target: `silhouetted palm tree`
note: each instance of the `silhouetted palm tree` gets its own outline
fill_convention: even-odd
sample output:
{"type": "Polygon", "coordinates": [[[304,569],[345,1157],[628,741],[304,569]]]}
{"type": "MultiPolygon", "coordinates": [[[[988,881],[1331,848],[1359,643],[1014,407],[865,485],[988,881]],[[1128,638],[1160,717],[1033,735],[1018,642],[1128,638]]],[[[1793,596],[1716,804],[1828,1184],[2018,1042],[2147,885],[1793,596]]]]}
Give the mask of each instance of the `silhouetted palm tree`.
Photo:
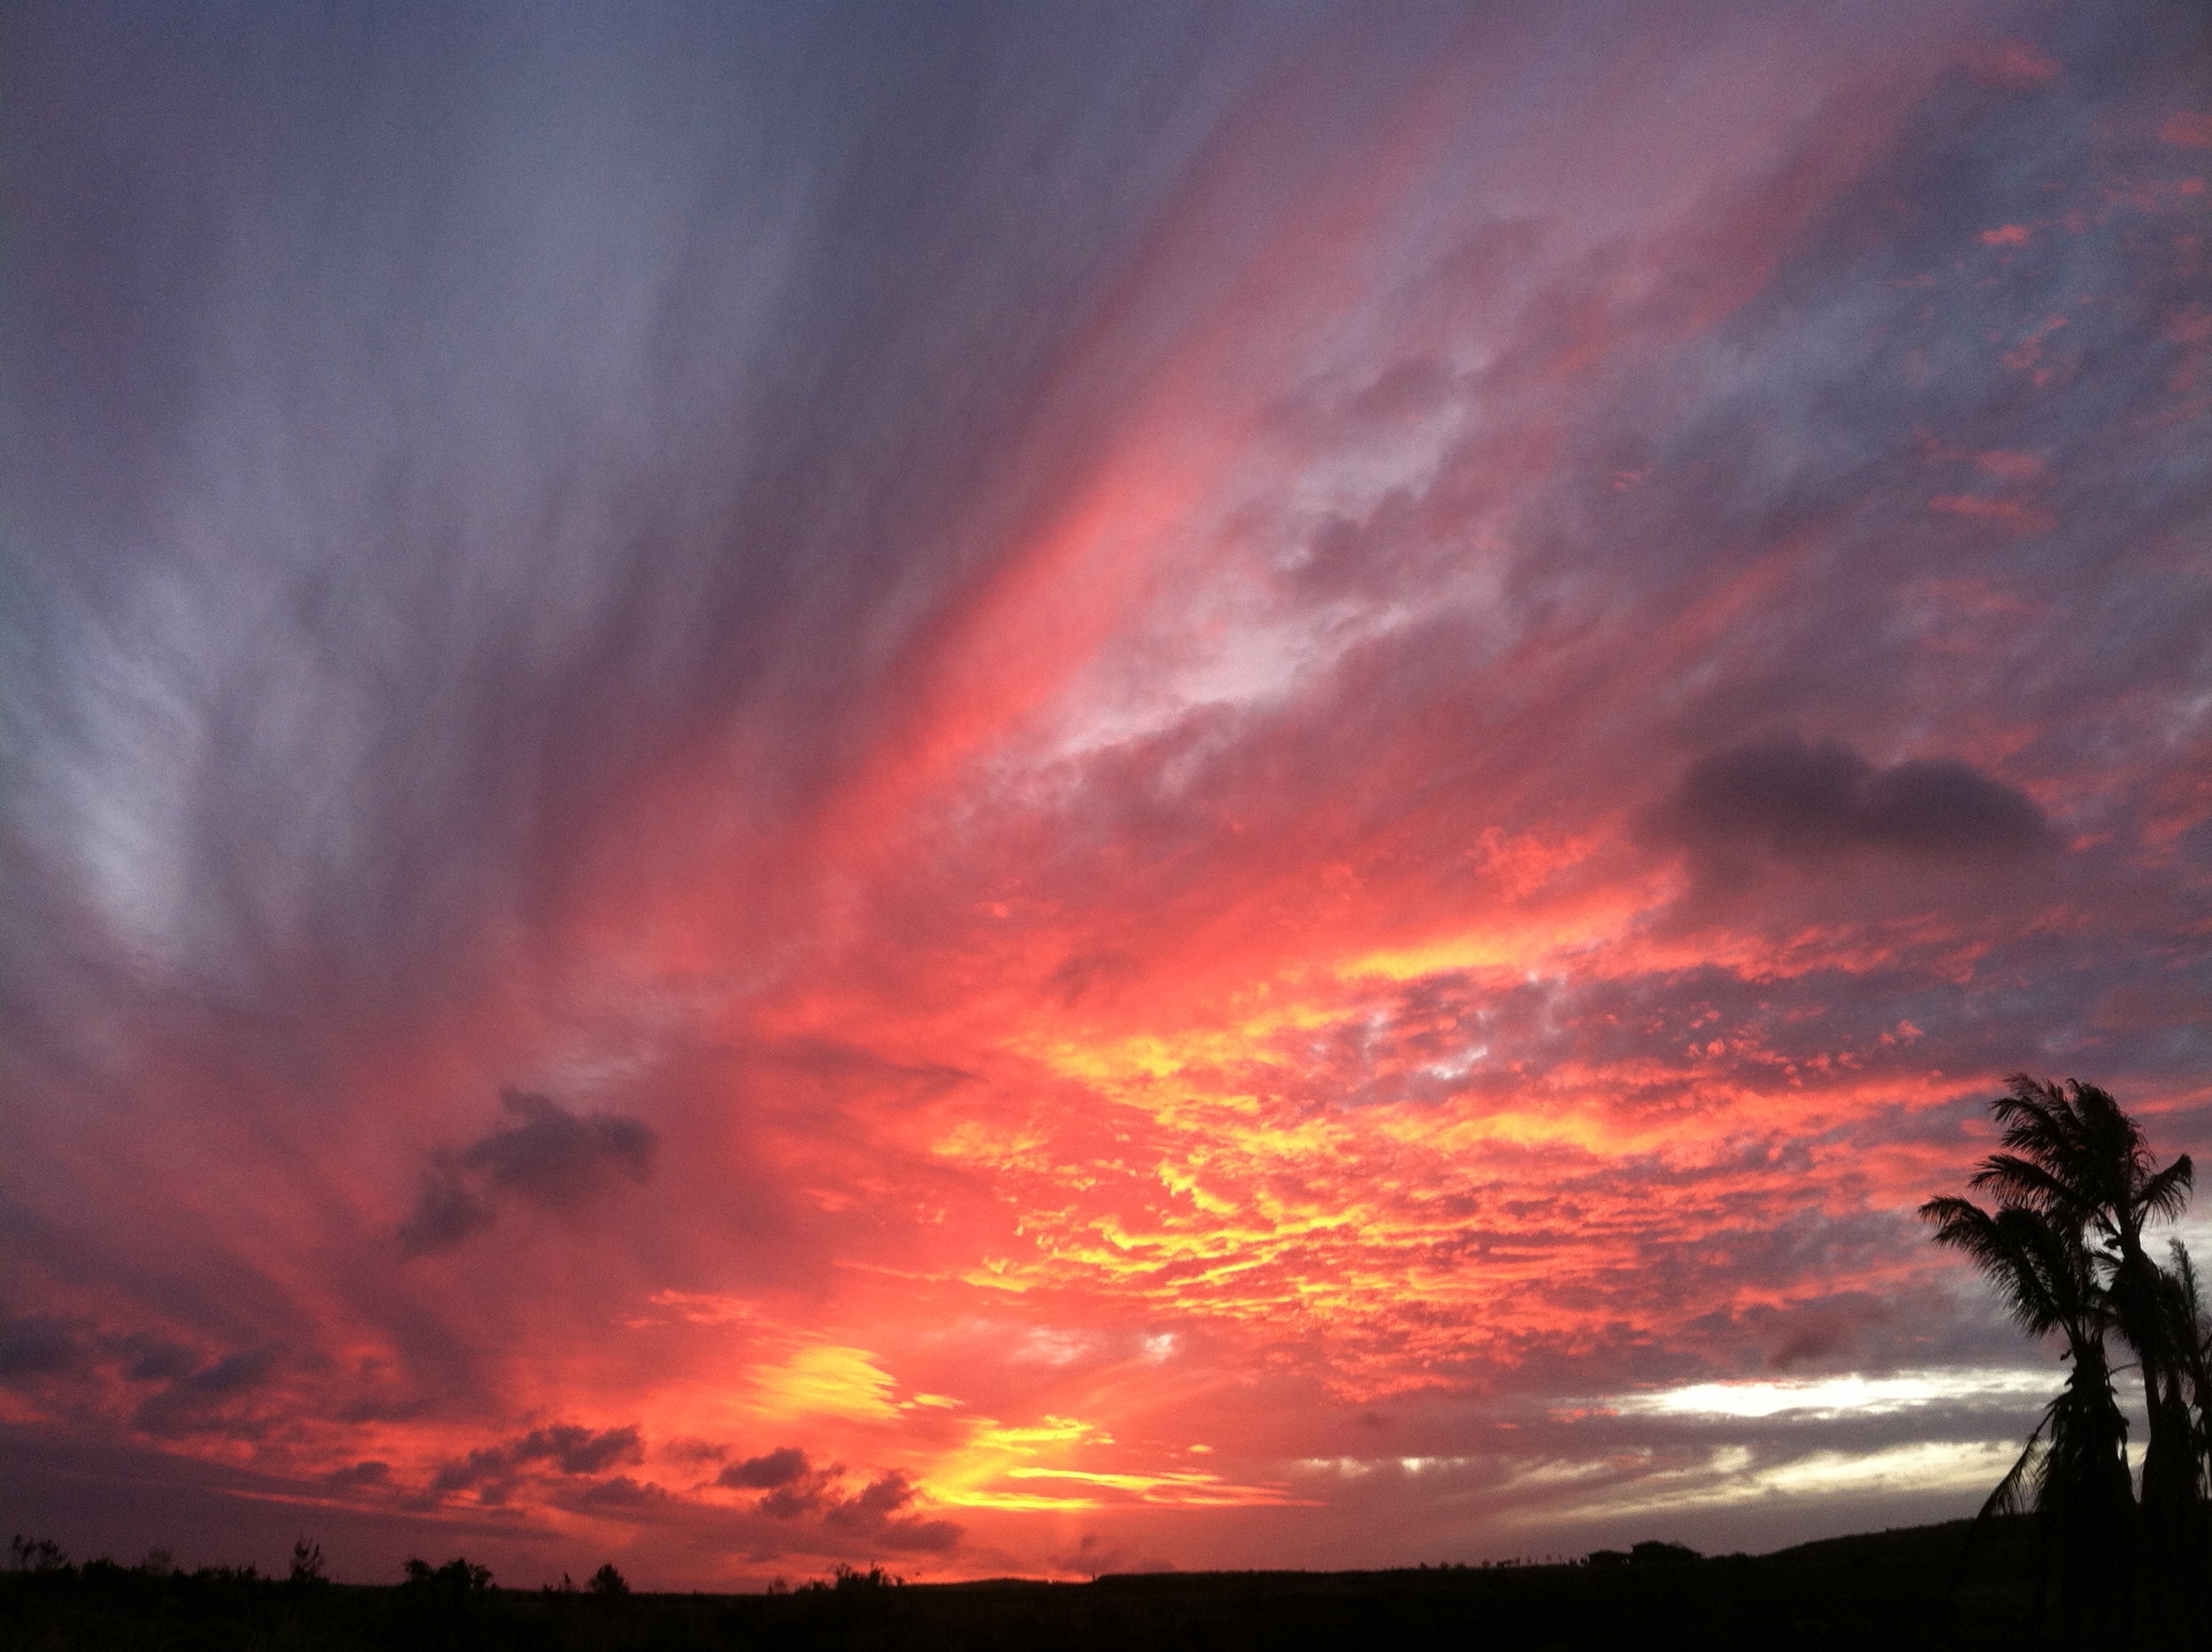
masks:
{"type": "Polygon", "coordinates": [[[2189,1252],[2179,1240],[2170,1241],[2171,1265],[2167,1276],[2170,1308],[2193,1396],[2194,1415],[2193,1420],[2201,1490],[2212,1497],[2212,1314],[2189,1252]]]}
{"type": "Polygon", "coordinates": [[[2193,1497],[2176,1538],[2177,1576],[2194,1582],[2177,1603],[2185,1613],[2194,1613],[2200,1624],[2212,1611],[2212,1317],[2190,1254],[2180,1241],[2170,1241],[2170,1264],[2162,1276],[2171,1343],[2177,1351],[2178,1376],[2186,1385],[2190,1402],[2184,1414],[2189,1425],[2193,1497]]]}
{"type": "Polygon", "coordinates": [[[2169,1279],[2145,1250],[2142,1231],[2148,1219],[2176,1217],[2187,1205],[2193,1170],[2186,1155],[2157,1170],[2140,1130],[2109,1093],[2094,1085],[2038,1081],[2023,1073],[2010,1077],[2008,1093],[1991,1104],[2004,1130],[2001,1152],[1986,1158],[1970,1185],[1996,1194],[2001,1203],[2024,1205],[2078,1233],[2091,1250],[2115,1326],[2136,1356],[2144,1387],[2149,1430],[2142,1471],[2142,1499],[2154,1588],[2200,1558],[2191,1554],[2203,1502],[2197,1433],[2190,1405],[2188,1335],[2176,1318],[2169,1279]]]}
{"type": "Polygon", "coordinates": [[[2128,1548],[2134,1509],[2125,1449],[2127,1425],[2112,1387],[2105,1341],[2111,1317],[2095,1261],[2075,1225],[2027,1203],[2002,1203],[1993,1214],[1962,1197],[1939,1197],[1924,1203],[1919,1213],[1936,1226],[1935,1240],[1969,1255],[1998,1288],[2013,1318],[2033,1335],[2060,1334],[2070,1370],[2062,1389],[2046,1409],[2018,1460],[1985,1502],[1980,1517],[2032,1510],[2039,1516],[2039,1601],[2052,1571],[2056,1570],[2070,1639],[2108,1625],[2126,1600],[2128,1548]]]}

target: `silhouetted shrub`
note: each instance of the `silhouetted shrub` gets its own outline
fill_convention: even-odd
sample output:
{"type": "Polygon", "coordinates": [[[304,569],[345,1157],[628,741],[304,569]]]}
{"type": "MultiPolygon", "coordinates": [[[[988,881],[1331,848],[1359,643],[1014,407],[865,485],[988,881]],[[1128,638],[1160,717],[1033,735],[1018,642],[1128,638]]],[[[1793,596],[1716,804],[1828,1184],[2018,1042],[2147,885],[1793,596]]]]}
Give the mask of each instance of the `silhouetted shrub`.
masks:
{"type": "Polygon", "coordinates": [[[493,1576],[488,1567],[470,1564],[464,1557],[457,1557],[436,1569],[417,1557],[404,1562],[405,1587],[427,1594],[462,1596],[490,1589],[493,1576]]]}
{"type": "Polygon", "coordinates": [[[325,1556],[319,1545],[302,1537],[294,1544],[288,1582],[295,1588],[310,1588],[326,1586],[328,1582],[325,1573],[325,1556]]]}
{"type": "Polygon", "coordinates": [[[12,1540],[11,1548],[16,1570],[40,1573],[62,1571],[70,1569],[67,1554],[50,1540],[32,1540],[19,1533],[12,1540]]]}

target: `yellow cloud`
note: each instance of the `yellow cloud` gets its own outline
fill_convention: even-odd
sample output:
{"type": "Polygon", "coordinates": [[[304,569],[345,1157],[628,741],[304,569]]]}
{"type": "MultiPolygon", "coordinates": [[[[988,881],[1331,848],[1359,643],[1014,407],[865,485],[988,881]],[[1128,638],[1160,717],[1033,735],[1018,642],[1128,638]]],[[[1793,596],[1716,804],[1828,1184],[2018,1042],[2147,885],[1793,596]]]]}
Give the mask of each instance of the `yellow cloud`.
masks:
{"type": "Polygon", "coordinates": [[[759,1368],[750,1376],[757,1408],[773,1417],[828,1416],[861,1420],[890,1419],[901,1415],[894,1397],[895,1381],[865,1349],[825,1342],[804,1344],[780,1364],[759,1368]]]}

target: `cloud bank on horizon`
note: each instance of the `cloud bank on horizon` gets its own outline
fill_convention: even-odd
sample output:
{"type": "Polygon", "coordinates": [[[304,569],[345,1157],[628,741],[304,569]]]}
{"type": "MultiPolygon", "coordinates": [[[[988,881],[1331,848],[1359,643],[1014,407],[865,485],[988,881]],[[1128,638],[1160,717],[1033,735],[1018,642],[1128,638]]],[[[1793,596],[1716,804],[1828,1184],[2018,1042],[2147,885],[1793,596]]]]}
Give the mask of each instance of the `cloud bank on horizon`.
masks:
{"type": "Polygon", "coordinates": [[[1732,1548],[1971,1510],[2055,1379],[1911,1217],[1984,1151],[1981,1103],[2012,1068],[2095,1079],[2142,1114],[2162,1152],[2212,1149],[2212,44],[2198,7],[1939,5],[1206,6],[34,7],[16,14],[0,103],[12,242],[0,273],[0,1507],[82,1549],[271,1558],[312,1529],[351,1576],[460,1547],[519,1582],[614,1556],[640,1582],[724,1587],[854,1561],[926,1576],[1478,1559],[1661,1534],[1732,1548]]]}

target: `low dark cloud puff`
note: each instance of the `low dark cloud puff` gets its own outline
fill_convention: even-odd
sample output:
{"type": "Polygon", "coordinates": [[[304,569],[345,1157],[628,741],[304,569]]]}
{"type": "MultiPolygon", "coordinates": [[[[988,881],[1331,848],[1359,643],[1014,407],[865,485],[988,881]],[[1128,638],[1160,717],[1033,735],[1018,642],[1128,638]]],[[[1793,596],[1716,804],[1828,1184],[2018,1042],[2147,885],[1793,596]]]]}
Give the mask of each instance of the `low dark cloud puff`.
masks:
{"type": "Polygon", "coordinates": [[[201,1356],[193,1349],[164,1338],[140,1333],[116,1339],[113,1350],[127,1358],[129,1363],[123,1367],[122,1375],[130,1381],[166,1381],[186,1377],[199,1367],[201,1356]]]}
{"type": "Polygon", "coordinates": [[[2049,847],[2053,838],[2040,809],[2023,793],[1955,759],[1916,759],[1878,768],[1843,742],[1785,739],[1731,748],[1708,756],[1693,765],[1660,816],[1663,834],[1686,846],[1711,871],[1740,871],[1759,855],[1801,867],[1815,867],[1867,851],[1924,862],[1978,863],[2014,859],[2049,847]]]}
{"type": "Polygon", "coordinates": [[[963,1530],[955,1521],[926,1519],[900,1514],[915,1498],[916,1489],[903,1472],[895,1470],[885,1472],[852,1496],[832,1501],[824,1508],[823,1519],[826,1525],[848,1531],[891,1549],[918,1552],[944,1552],[956,1546],[963,1530]]]}
{"type": "Polygon", "coordinates": [[[465,1457],[444,1464],[431,1480],[434,1494],[476,1489],[486,1502],[500,1502],[523,1471],[545,1468],[571,1478],[595,1475],[618,1465],[638,1463],[643,1456],[640,1431],[634,1425],[596,1432],[573,1423],[541,1426],[511,1441],[471,1451],[465,1457]]]}
{"type": "Polygon", "coordinates": [[[64,1372],[76,1365],[82,1354],[67,1324],[55,1318],[35,1315],[17,1317],[0,1314],[0,1379],[42,1376],[64,1372]]]}
{"type": "Polygon", "coordinates": [[[778,1519],[793,1520],[821,1513],[839,1502],[845,1466],[840,1462],[817,1466],[800,1448],[785,1447],[725,1468],[716,1483],[736,1489],[757,1489],[766,1493],[755,1506],[757,1511],[778,1519]]]}
{"type": "Polygon", "coordinates": [[[718,1484],[736,1488],[769,1490],[790,1484],[808,1472],[807,1454],[796,1447],[786,1447],[726,1466],[718,1477],[718,1484]]]}
{"type": "Polygon", "coordinates": [[[511,1091],[502,1095],[502,1106],[521,1122],[501,1126],[459,1151],[436,1153],[425,1176],[414,1210],[400,1229],[401,1248],[411,1256],[449,1249],[494,1222],[495,1203],[503,1196],[547,1211],[571,1212],[626,1183],[641,1186],[651,1179],[657,1133],[639,1119],[611,1113],[572,1114],[542,1095],[511,1091]]]}
{"type": "Polygon", "coordinates": [[[672,1502],[671,1494],[655,1483],[641,1482],[630,1475],[618,1475],[588,1485],[573,1499],[576,1507],[617,1510],[639,1510],[672,1502]]]}
{"type": "Polygon", "coordinates": [[[956,1522],[927,1519],[902,1512],[913,1502],[918,1490],[902,1470],[886,1471],[854,1494],[845,1493],[841,1463],[817,1468],[802,1448],[786,1447],[725,1467],[715,1483],[731,1488],[764,1491],[755,1506],[757,1512],[782,1521],[817,1520],[825,1528],[862,1539],[888,1549],[919,1553],[947,1552],[958,1545],[964,1529],[956,1522]]]}
{"type": "MultiPolygon", "coordinates": [[[[246,1402],[268,1385],[278,1365],[278,1349],[265,1347],[234,1351],[204,1366],[170,1377],[165,1385],[138,1404],[133,1420],[146,1433],[169,1438],[211,1433],[252,1439],[263,1432],[264,1423],[256,1408],[246,1402]]],[[[167,1373],[173,1366],[165,1361],[146,1375],[167,1373]]]]}

